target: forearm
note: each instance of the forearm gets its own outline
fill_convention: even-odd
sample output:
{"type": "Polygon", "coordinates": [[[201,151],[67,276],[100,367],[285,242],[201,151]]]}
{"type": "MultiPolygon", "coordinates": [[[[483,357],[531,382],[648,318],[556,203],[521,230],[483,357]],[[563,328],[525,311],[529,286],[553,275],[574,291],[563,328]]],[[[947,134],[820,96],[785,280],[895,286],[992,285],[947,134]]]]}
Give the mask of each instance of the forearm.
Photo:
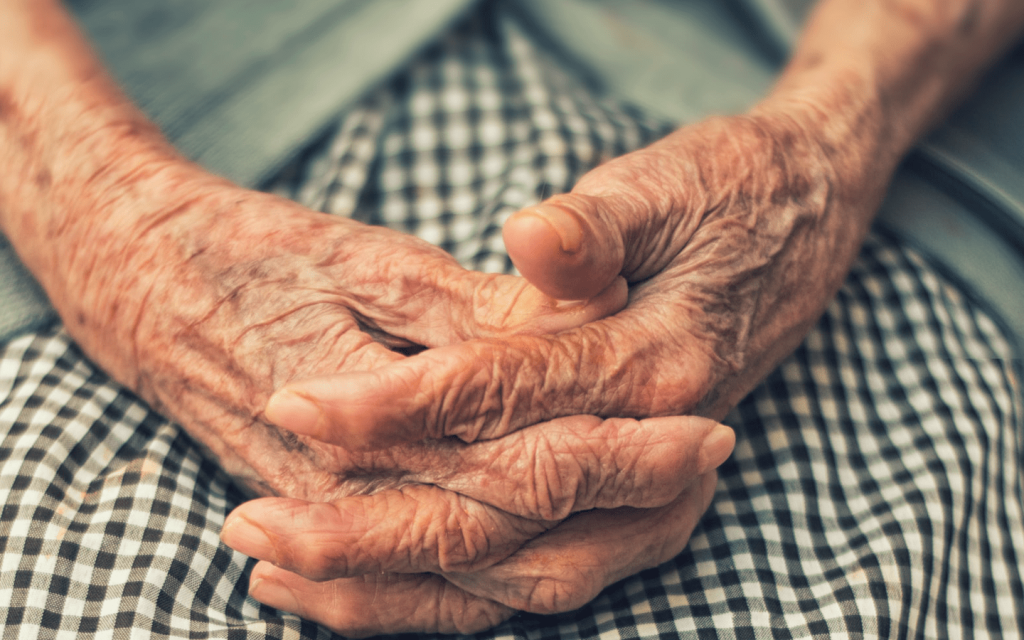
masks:
{"type": "Polygon", "coordinates": [[[961,99],[988,66],[1018,40],[1024,30],[1024,3],[1014,0],[823,0],[813,13],[791,61],[774,90],[758,109],[793,109],[811,119],[827,152],[837,160],[837,170],[850,176],[852,184],[888,179],[903,155],[961,99]]]}
{"type": "MultiPolygon", "coordinates": [[[[139,302],[137,292],[131,292],[123,259],[132,252],[146,252],[145,243],[135,242],[156,220],[165,219],[181,183],[203,174],[179,157],[142,113],[120,92],[59,2],[52,0],[1,0],[0,9],[0,143],[0,226],[46,291],[72,333],[94,357],[102,341],[126,344],[117,332],[128,329],[139,302]]],[[[122,379],[132,376],[131,364],[122,358],[130,351],[107,349],[102,364],[122,379]]]]}
{"type": "Polygon", "coordinates": [[[146,161],[173,154],[154,127],[118,90],[60,5],[52,0],[6,0],[0,4],[0,42],[4,42],[0,66],[0,192],[0,225],[24,251],[31,268],[38,255],[29,245],[61,239],[77,217],[103,209],[106,202],[146,161]]]}

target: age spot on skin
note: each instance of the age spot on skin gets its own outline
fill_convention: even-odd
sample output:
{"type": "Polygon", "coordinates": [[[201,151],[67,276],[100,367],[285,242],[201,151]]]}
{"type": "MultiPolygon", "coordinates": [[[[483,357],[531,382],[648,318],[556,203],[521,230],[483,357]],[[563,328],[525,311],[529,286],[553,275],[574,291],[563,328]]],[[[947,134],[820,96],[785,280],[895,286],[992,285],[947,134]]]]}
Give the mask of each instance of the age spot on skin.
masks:
{"type": "Polygon", "coordinates": [[[43,168],[36,174],[35,179],[36,184],[42,189],[47,190],[52,186],[52,174],[47,168],[43,168]]]}
{"type": "Polygon", "coordinates": [[[4,91],[0,91],[0,121],[5,121],[11,118],[14,112],[14,105],[8,93],[4,91]]]}

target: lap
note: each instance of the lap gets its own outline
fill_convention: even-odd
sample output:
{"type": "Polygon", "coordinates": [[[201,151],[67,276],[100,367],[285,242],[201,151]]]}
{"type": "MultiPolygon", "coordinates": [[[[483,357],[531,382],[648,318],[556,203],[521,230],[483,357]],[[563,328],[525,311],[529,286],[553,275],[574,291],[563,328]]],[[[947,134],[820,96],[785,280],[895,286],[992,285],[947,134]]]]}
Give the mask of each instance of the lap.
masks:
{"type": "MultiPolygon", "coordinates": [[[[683,554],[672,561],[615,584],[580,611],[554,617],[520,615],[482,637],[565,637],[700,632],[712,635],[810,637],[1012,635],[1024,626],[1021,556],[1024,552],[1024,518],[1021,501],[1021,396],[1010,347],[996,323],[918,256],[888,236],[874,234],[868,240],[844,287],[802,346],[724,420],[737,430],[737,451],[721,469],[716,499],[683,554]]],[[[5,636],[42,637],[75,631],[109,637],[125,634],[218,637],[257,633],[273,638],[330,636],[326,631],[246,598],[246,575],[254,562],[220,544],[217,535],[226,514],[244,498],[186,434],[93,367],[59,325],[9,342],[0,353],[0,487],[4,487],[0,532],[0,601],[8,602],[5,636]]],[[[666,128],[614,104],[602,102],[550,64],[517,25],[500,16],[478,17],[346,114],[333,131],[270,187],[314,207],[407,231],[444,246],[469,267],[496,272],[511,268],[501,246],[500,227],[506,215],[539,198],[568,188],[590,166],[656,139],[666,128]]]]}

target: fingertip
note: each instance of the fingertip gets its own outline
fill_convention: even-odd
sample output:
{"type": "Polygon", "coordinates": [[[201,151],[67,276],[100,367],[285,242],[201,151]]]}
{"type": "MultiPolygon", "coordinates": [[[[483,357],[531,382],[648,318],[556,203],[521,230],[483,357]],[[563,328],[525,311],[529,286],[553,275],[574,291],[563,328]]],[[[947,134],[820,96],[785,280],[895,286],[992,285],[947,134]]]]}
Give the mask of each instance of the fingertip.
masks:
{"type": "Polygon", "coordinates": [[[266,560],[258,560],[251,570],[249,577],[249,590],[250,594],[258,583],[270,581],[280,581],[294,575],[290,572],[277,566],[271,562],[266,560]]]}
{"type": "Polygon", "coordinates": [[[221,531],[220,539],[223,543],[233,549],[248,556],[266,560],[276,558],[276,546],[267,530],[243,516],[239,516],[231,520],[227,521],[221,531]]]}
{"type": "Polygon", "coordinates": [[[248,591],[250,596],[263,604],[282,611],[301,615],[302,611],[299,600],[293,590],[280,581],[274,578],[273,573],[280,572],[268,563],[260,562],[254,568],[250,578],[248,591]]]}
{"type": "Polygon", "coordinates": [[[544,257],[554,254],[572,255],[579,251],[583,240],[583,233],[578,221],[570,214],[557,207],[538,205],[514,213],[506,222],[503,228],[503,237],[516,245],[516,254],[527,259],[544,253],[544,257]]]}
{"type": "Polygon", "coordinates": [[[596,215],[584,215],[594,204],[574,196],[564,196],[558,204],[546,203],[527,208],[510,216],[503,229],[503,236],[509,255],[519,272],[536,287],[549,296],[563,300],[581,300],[595,297],[608,287],[622,269],[623,252],[614,250],[622,244],[616,237],[616,230],[608,228],[596,215]]]}
{"type": "Polygon", "coordinates": [[[297,434],[318,437],[323,430],[323,425],[325,418],[324,412],[319,403],[306,395],[291,388],[284,388],[273,394],[265,407],[264,414],[267,420],[276,425],[297,434]]]}
{"type": "Polygon", "coordinates": [[[701,477],[701,493],[703,506],[701,513],[705,512],[710,506],[713,501],[717,488],[718,474],[716,470],[712,470],[701,477]]]}
{"type": "Polygon", "coordinates": [[[702,441],[698,459],[698,473],[704,473],[716,469],[728,459],[734,448],[736,439],[734,430],[725,425],[715,423],[702,441]]]}
{"type": "Polygon", "coordinates": [[[290,432],[342,447],[350,451],[366,451],[380,449],[404,441],[402,432],[397,432],[394,424],[382,417],[387,397],[401,397],[404,388],[397,389],[391,385],[402,381],[383,377],[372,372],[353,372],[318,378],[311,378],[291,383],[273,394],[265,407],[264,415],[269,422],[290,432]]]}

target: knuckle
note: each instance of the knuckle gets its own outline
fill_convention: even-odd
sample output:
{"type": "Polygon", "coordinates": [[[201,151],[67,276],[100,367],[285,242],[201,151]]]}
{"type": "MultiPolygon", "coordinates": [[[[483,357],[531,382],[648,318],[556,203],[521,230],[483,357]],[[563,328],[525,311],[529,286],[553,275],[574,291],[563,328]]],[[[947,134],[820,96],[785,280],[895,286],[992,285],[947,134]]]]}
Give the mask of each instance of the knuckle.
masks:
{"type": "Polygon", "coordinates": [[[450,573],[459,573],[477,571],[492,565],[508,556],[518,548],[525,536],[503,513],[467,498],[460,497],[456,503],[449,505],[443,513],[431,509],[426,526],[430,527],[428,537],[430,542],[423,545],[431,557],[428,561],[433,565],[425,568],[423,561],[419,562],[419,568],[450,573]]]}
{"type": "Polygon", "coordinates": [[[475,570],[491,555],[491,549],[486,530],[475,519],[449,516],[449,521],[438,528],[434,538],[437,551],[437,561],[439,570],[443,572],[463,572],[475,570]]]}
{"type": "Polygon", "coordinates": [[[452,415],[460,416],[457,424],[449,424],[444,435],[455,435],[465,442],[494,439],[512,432],[519,426],[528,422],[527,410],[531,393],[537,382],[535,355],[532,350],[519,348],[513,340],[476,340],[465,361],[461,363],[455,383],[449,388],[446,406],[439,407],[438,420],[449,420],[452,415]]]}
{"type": "Polygon", "coordinates": [[[550,575],[536,579],[527,592],[521,608],[531,613],[542,614],[562,613],[580,608],[594,598],[600,590],[599,585],[590,572],[579,568],[571,568],[563,567],[563,572],[558,576],[550,575]]]}
{"type": "Polygon", "coordinates": [[[585,413],[601,415],[632,415],[636,413],[634,395],[643,388],[635,386],[633,378],[639,373],[633,365],[637,362],[636,349],[643,344],[621,334],[615,325],[605,322],[587,324],[572,333],[572,340],[559,340],[560,349],[556,356],[564,361],[562,369],[572,376],[573,384],[571,392],[575,403],[575,413],[585,413]]]}
{"type": "MultiPolygon", "coordinates": [[[[371,558],[357,545],[347,544],[348,531],[334,531],[334,526],[341,522],[351,521],[351,519],[339,518],[340,513],[332,503],[315,503],[308,506],[308,512],[301,526],[307,529],[306,535],[288,541],[290,566],[284,565],[306,578],[314,581],[321,582],[358,572],[365,566],[372,563],[371,558]],[[311,523],[319,523],[311,529],[311,523]]],[[[356,504],[349,509],[359,509],[356,504]]]]}
{"type": "Polygon", "coordinates": [[[659,433],[657,429],[645,427],[640,421],[633,419],[613,419],[606,422],[614,435],[609,436],[609,441],[615,441],[609,448],[611,460],[604,466],[606,475],[612,476],[607,480],[614,503],[601,503],[607,507],[628,506],[648,508],[662,506],[671,502],[684,488],[684,474],[690,467],[686,464],[692,453],[688,440],[659,433]]]}
{"type": "Polygon", "coordinates": [[[473,327],[462,330],[464,340],[472,337],[503,336],[516,333],[535,311],[529,297],[530,286],[524,281],[501,275],[488,275],[483,282],[473,289],[471,297],[471,316],[473,327]]]}
{"type": "Polygon", "coordinates": [[[455,633],[467,635],[481,632],[494,627],[508,619],[512,612],[505,607],[492,601],[474,597],[448,582],[444,582],[439,590],[434,606],[438,623],[437,631],[441,633],[455,633]]]}
{"type": "MultiPolygon", "coordinates": [[[[375,610],[364,617],[354,617],[350,609],[344,606],[337,606],[337,603],[343,603],[349,600],[351,595],[337,583],[326,583],[320,597],[316,599],[317,604],[324,603],[328,606],[316,606],[300,603],[303,607],[302,616],[311,618],[320,622],[335,632],[348,638],[357,639],[370,637],[379,634],[384,627],[383,622],[375,610]]],[[[368,585],[372,589],[379,589],[378,585],[368,585]]]]}
{"type": "Polygon", "coordinates": [[[569,516],[575,508],[582,474],[579,470],[578,462],[570,456],[558,455],[553,452],[554,448],[547,439],[542,439],[532,447],[532,464],[529,469],[528,490],[525,494],[528,500],[527,511],[543,520],[553,521],[562,520],[569,516]],[[577,469],[566,469],[570,466],[577,469]]]}
{"type": "Polygon", "coordinates": [[[501,344],[480,339],[438,356],[439,360],[428,362],[417,392],[420,396],[427,437],[437,439],[451,435],[469,443],[488,437],[493,425],[505,414],[504,393],[506,383],[500,372],[504,369],[505,354],[501,344]]]}

